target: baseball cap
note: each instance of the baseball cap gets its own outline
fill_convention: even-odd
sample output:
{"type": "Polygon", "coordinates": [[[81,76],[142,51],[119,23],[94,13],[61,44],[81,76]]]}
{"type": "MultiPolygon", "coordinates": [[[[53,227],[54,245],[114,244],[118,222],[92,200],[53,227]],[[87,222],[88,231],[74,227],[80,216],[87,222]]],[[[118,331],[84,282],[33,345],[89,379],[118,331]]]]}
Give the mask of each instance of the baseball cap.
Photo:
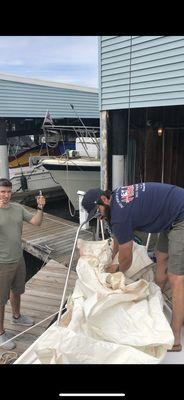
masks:
{"type": "Polygon", "coordinates": [[[87,221],[93,218],[97,214],[98,216],[97,208],[97,204],[101,203],[100,202],[100,195],[104,193],[100,188],[96,188],[92,189],[89,189],[91,190],[87,191],[83,198],[82,203],[83,208],[89,213],[87,221]]]}

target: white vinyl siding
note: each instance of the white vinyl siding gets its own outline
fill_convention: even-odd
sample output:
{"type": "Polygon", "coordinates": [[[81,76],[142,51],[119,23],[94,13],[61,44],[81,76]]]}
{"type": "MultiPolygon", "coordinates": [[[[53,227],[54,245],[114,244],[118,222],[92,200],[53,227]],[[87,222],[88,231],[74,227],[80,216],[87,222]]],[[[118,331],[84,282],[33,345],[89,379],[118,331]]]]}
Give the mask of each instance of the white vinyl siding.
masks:
{"type": "Polygon", "coordinates": [[[41,84],[25,83],[20,81],[7,80],[0,76],[0,117],[44,117],[48,109],[54,118],[75,118],[76,116],[73,110],[71,109],[70,104],[73,104],[78,115],[82,118],[99,118],[99,102],[98,91],[93,89],[92,89],[90,93],[90,89],[73,89],[65,87],[57,87],[52,84],[47,86],[41,84]]]}
{"type": "Polygon", "coordinates": [[[132,52],[131,49],[131,36],[114,36],[110,37],[101,36],[99,46],[100,54],[99,58],[101,67],[99,68],[100,74],[100,110],[123,109],[129,107],[129,102],[131,108],[176,105],[180,105],[184,104],[184,36],[132,36],[132,52]]]}

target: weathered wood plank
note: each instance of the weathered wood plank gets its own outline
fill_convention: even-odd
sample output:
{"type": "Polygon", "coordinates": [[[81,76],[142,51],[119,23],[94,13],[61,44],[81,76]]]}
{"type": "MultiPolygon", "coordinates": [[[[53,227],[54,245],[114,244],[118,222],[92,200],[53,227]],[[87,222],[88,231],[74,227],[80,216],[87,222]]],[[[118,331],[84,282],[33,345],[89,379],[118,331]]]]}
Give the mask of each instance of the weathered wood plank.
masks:
{"type": "MultiPolygon", "coordinates": [[[[44,267],[26,283],[26,288],[25,292],[21,297],[21,312],[31,317],[35,320],[35,323],[41,322],[38,326],[33,326],[32,329],[15,339],[16,344],[16,348],[11,351],[15,351],[18,357],[44,332],[46,328],[54,318],[53,314],[59,311],[67,272],[67,268],[63,265],[53,260],[50,260],[45,267],[44,267]],[[41,321],[48,317],[50,318],[46,321],[42,323],[41,321]]],[[[5,329],[11,332],[15,335],[26,330],[29,327],[12,324],[11,321],[11,307],[9,301],[5,310],[5,329]]],[[[71,271],[67,288],[66,299],[68,294],[73,292],[77,275],[75,271],[71,271]]],[[[6,351],[2,348],[0,348],[0,357],[6,351]]]]}
{"type": "MultiPolygon", "coordinates": [[[[72,221],[66,221],[65,219],[48,214],[44,212],[44,216],[42,224],[40,227],[33,226],[25,222],[23,225],[23,233],[22,238],[23,248],[31,254],[37,257],[43,261],[53,259],[61,263],[69,264],[69,262],[74,243],[75,238],[77,230],[79,225],[72,221]]],[[[80,231],[79,237],[88,240],[92,240],[92,231],[80,231]]],[[[72,266],[73,268],[78,256],[78,250],[76,249],[72,266]]],[[[34,213],[33,209],[26,207],[30,211],[34,213]]]]}

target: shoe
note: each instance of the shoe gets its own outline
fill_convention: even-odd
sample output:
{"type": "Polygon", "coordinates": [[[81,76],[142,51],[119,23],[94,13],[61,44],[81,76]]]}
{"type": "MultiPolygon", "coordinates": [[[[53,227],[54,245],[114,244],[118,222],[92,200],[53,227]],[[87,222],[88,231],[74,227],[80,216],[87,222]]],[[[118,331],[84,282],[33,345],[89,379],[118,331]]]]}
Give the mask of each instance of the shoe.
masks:
{"type": "Polygon", "coordinates": [[[16,346],[15,342],[12,341],[12,340],[7,343],[3,345],[3,343],[7,341],[8,339],[9,341],[9,338],[5,332],[1,335],[0,336],[0,349],[11,350],[15,348],[16,346]]]}
{"type": "Polygon", "coordinates": [[[15,335],[16,334],[11,332],[7,330],[6,331],[6,335],[8,339],[10,339],[14,337],[15,335]]]}
{"type": "Polygon", "coordinates": [[[12,323],[22,325],[31,326],[35,324],[34,320],[28,316],[24,315],[20,315],[19,318],[14,318],[16,317],[12,316],[12,323]]]}
{"type": "Polygon", "coordinates": [[[166,351],[171,352],[180,352],[182,349],[182,345],[180,344],[176,344],[178,345],[173,345],[172,349],[169,349],[166,351]]]}

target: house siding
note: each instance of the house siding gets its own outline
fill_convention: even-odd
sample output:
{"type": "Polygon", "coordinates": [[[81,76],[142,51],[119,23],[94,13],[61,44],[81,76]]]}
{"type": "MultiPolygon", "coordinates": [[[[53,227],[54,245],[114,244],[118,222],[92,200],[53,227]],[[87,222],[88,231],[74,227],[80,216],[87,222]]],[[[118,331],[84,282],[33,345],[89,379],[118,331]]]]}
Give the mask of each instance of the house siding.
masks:
{"type": "Polygon", "coordinates": [[[27,83],[4,79],[1,76],[0,81],[0,117],[44,117],[48,109],[54,118],[75,118],[75,112],[70,108],[70,103],[73,104],[78,115],[82,118],[99,118],[99,102],[98,91],[93,89],[91,90],[79,90],[56,87],[54,85],[48,86],[40,84],[27,83]]]}
{"type": "Polygon", "coordinates": [[[117,109],[135,108],[161,106],[180,105],[184,104],[184,36],[101,36],[99,40],[99,57],[101,66],[99,70],[100,106],[101,111],[117,109]]]}

